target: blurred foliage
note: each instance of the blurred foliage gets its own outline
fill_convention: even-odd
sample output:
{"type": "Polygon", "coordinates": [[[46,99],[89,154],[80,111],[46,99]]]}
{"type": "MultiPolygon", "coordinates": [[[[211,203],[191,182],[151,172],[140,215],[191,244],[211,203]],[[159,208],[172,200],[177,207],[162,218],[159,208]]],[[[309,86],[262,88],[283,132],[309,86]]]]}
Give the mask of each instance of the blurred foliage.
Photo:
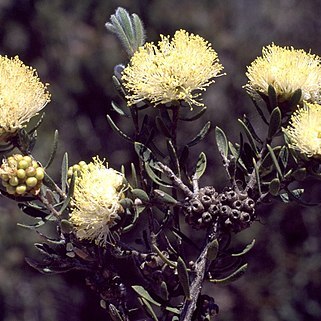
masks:
{"type": "MultiPolygon", "coordinates": [[[[106,113],[110,111],[111,99],[118,101],[111,80],[114,65],[126,61],[126,55],[122,52],[114,36],[106,31],[104,25],[116,8],[121,6],[140,15],[147,29],[148,40],[157,41],[160,34],[173,34],[175,30],[182,28],[201,35],[211,42],[218,53],[227,74],[207,91],[204,100],[209,108],[205,116],[228,132],[231,139],[238,138],[237,118],[246,112],[255,123],[257,117],[250,101],[242,88],[245,83],[245,67],[260,53],[262,46],[274,42],[279,45],[292,45],[321,55],[319,36],[321,22],[317,14],[321,9],[320,1],[284,0],[279,1],[213,0],[192,1],[148,0],[135,1],[125,0],[100,1],[88,0],[0,0],[0,53],[10,56],[18,55],[26,63],[36,68],[42,80],[49,83],[53,101],[46,108],[46,117],[35,153],[43,162],[47,160],[54,130],[58,128],[61,138],[59,148],[60,156],[67,150],[72,163],[88,159],[94,155],[106,156],[113,166],[129,162],[133,154],[130,145],[115,137],[106,121],[106,113]]],[[[246,244],[254,237],[257,241],[249,259],[249,273],[235,284],[217,289],[213,295],[221,308],[220,320],[291,321],[308,319],[312,321],[321,319],[321,294],[320,237],[321,219],[317,208],[301,208],[296,205],[273,204],[260,209],[261,219],[250,229],[240,234],[237,241],[246,244]]],[[[2,199],[0,214],[1,239],[0,288],[0,320],[65,320],[68,312],[68,320],[103,320],[102,314],[93,294],[78,281],[83,276],[69,273],[61,277],[44,276],[33,270],[24,263],[23,257],[29,254],[37,235],[33,239],[15,224],[26,218],[18,214],[2,199]]],[[[218,188],[224,186],[226,178],[221,168],[221,162],[211,133],[209,139],[199,145],[199,150],[206,149],[209,163],[207,174],[202,180],[202,184],[212,184],[218,188]]],[[[180,130],[180,135],[189,136],[191,132],[187,125],[180,130]]],[[[315,192],[310,195],[311,199],[320,196],[316,187],[315,192]]],[[[199,152],[195,151],[195,162],[199,152]]]]}

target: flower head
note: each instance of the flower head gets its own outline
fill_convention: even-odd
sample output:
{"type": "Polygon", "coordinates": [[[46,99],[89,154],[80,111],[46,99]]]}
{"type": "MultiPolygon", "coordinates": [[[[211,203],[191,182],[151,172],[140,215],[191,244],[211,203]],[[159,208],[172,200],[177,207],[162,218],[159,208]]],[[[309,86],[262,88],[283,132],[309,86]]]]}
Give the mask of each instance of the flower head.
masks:
{"type": "Polygon", "coordinates": [[[41,110],[50,100],[50,95],[47,89],[47,85],[40,82],[36,70],[23,64],[23,63],[17,56],[13,58],[9,58],[5,56],[0,56],[0,140],[2,140],[16,132],[20,128],[41,110]]]}
{"type": "Polygon", "coordinates": [[[162,36],[157,46],[152,43],[147,43],[136,51],[131,59],[129,64],[124,70],[122,76],[123,83],[128,92],[127,99],[130,106],[143,100],[147,100],[155,105],[169,103],[169,102],[182,100],[192,105],[204,106],[197,98],[201,95],[194,90],[204,91],[210,84],[214,82],[213,78],[218,76],[223,67],[219,62],[217,54],[208,42],[201,37],[197,35],[190,34],[183,30],[177,31],[172,39],[168,36],[162,36]]]}
{"type": "Polygon", "coordinates": [[[288,101],[296,90],[301,89],[302,93],[302,99],[311,102],[320,100],[321,84],[321,67],[320,63],[321,59],[319,56],[308,53],[303,50],[298,50],[291,47],[282,47],[272,44],[262,49],[262,56],[255,59],[247,69],[246,74],[249,80],[245,87],[250,93],[258,92],[268,96],[268,89],[269,85],[273,86],[280,102],[288,101]]]}
{"type": "Polygon", "coordinates": [[[74,194],[72,198],[72,208],[70,220],[75,227],[78,239],[87,239],[102,245],[109,241],[111,234],[111,228],[116,225],[119,218],[123,211],[123,209],[119,202],[124,196],[124,176],[117,171],[104,165],[105,164],[97,157],[87,166],[82,166],[79,170],[79,174],[75,181],[75,185],[74,194]]]}
{"type": "Polygon", "coordinates": [[[303,107],[294,112],[291,117],[290,122],[288,126],[284,131],[289,141],[289,146],[294,149],[299,151],[309,157],[315,156],[316,157],[321,157],[321,105],[314,103],[307,103],[305,102],[303,107]]]}

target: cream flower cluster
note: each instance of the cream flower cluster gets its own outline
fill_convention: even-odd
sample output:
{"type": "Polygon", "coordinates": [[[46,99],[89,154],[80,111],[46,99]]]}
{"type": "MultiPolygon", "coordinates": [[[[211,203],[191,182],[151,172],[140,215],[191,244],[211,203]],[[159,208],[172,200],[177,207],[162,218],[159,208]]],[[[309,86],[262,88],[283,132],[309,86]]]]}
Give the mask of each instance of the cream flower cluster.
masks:
{"type": "Polygon", "coordinates": [[[308,53],[303,50],[298,50],[291,47],[280,47],[274,44],[272,44],[262,49],[262,56],[255,59],[247,69],[246,74],[249,80],[245,87],[249,93],[258,92],[268,96],[268,89],[269,85],[273,86],[276,92],[279,102],[288,101],[296,90],[302,89],[302,100],[313,102],[320,100],[321,84],[321,57],[308,53]]]}
{"type": "Polygon", "coordinates": [[[25,65],[17,56],[13,58],[9,58],[5,56],[0,56],[0,140],[3,140],[14,133],[26,123],[42,109],[43,109],[50,100],[50,95],[47,89],[47,84],[43,84],[38,78],[36,70],[25,65]]]}
{"type": "Polygon", "coordinates": [[[122,76],[123,83],[128,92],[127,98],[129,106],[135,104],[141,101],[146,100],[155,105],[160,104],[183,100],[190,105],[205,106],[198,98],[202,95],[194,90],[204,91],[210,84],[214,82],[213,78],[217,77],[224,67],[219,62],[217,54],[210,44],[201,37],[197,35],[190,34],[184,30],[180,30],[175,33],[173,38],[162,36],[157,46],[152,43],[147,43],[136,51],[131,59],[129,64],[124,70],[122,76]]]}
{"type": "Polygon", "coordinates": [[[106,166],[97,156],[88,166],[83,166],[79,169],[79,173],[75,181],[75,186],[74,193],[71,204],[72,208],[70,219],[76,229],[76,234],[79,239],[87,239],[93,241],[97,244],[103,245],[111,239],[111,229],[116,223],[122,213],[123,209],[119,202],[124,196],[124,176],[119,172],[106,166]]]}

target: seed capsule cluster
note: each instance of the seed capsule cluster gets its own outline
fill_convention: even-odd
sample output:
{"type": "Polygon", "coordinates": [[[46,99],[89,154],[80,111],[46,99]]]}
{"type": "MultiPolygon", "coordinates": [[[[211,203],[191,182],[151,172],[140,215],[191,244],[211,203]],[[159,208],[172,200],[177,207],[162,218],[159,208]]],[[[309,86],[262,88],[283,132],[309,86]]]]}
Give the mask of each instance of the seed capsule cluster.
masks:
{"type": "Polygon", "coordinates": [[[215,222],[217,222],[227,229],[231,231],[237,232],[249,226],[251,222],[255,219],[255,203],[253,199],[249,197],[247,193],[231,190],[226,191],[218,194],[212,186],[207,186],[200,189],[196,196],[191,199],[187,199],[185,205],[185,214],[186,222],[195,228],[198,229],[206,228],[210,226],[215,222]]]}
{"type": "Polygon", "coordinates": [[[34,160],[29,156],[24,156],[20,154],[15,154],[11,156],[4,160],[0,168],[0,172],[2,184],[6,189],[7,193],[17,196],[22,196],[28,194],[37,195],[40,189],[42,182],[45,173],[43,168],[34,160]]]}

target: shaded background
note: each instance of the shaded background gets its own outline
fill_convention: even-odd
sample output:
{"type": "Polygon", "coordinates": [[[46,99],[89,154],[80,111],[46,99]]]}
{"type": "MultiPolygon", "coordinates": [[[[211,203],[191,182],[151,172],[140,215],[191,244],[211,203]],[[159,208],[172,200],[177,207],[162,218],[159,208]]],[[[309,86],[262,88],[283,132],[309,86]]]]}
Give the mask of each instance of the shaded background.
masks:
{"type": "MultiPolygon", "coordinates": [[[[284,0],[279,1],[249,0],[182,0],[178,1],[164,0],[121,1],[93,0],[0,0],[0,54],[11,56],[18,55],[25,63],[36,67],[42,81],[50,83],[52,102],[46,107],[46,116],[35,152],[38,159],[45,161],[50,153],[49,148],[54,130],[58,129],[61,136],[58,155],[51,174],[57,175],[63,152],[68,151],[72,163],[89,159],[94,155],[106,156],[112,167],[117,168],[122,163],[128,163],[133,154],[130,145],[120,140],[108,127],[105,116],[110,110],[111,100],[117,100],[111,81],[113,66],[127,60],[114,36],[107,32],[103,25],[120,5],[140,15],[146,26],[149,41],[157,41],[160,33],[172,35],[176,30],[182,28],[202,36],[211,42],[218,53],[227,75],[218,79],[204,96],[204,101],[209,108],[204,117],[228,132],[230,138],[237,139],[238,131],[236,119],[244,113],[249,113],[251,120],[260,121],[242,87],[246,82],[245,74],[246,66],[260,54],[262,46],[275,42],[279,45],[292,45],[321,55],[321,2],[316,0],[308,1],[284,0]]],[[[220,307],[219,320],[275,321],[321,320],[321,235],[321,216],[318,208],[303,208],[297,205],[286,206],[278,203],[260,209],[261,221],[237,236],[235,245],[249,243],[255,237],[257,242],[248,259],[250,263],[248,273],[240,280],[230,286],[212,288],[211,293],[220,307]]],[[[34,233],[16,226],[17,222],[25,222],[28,218],[17,212],[15,204],[1,198],[0,219],[0,320],[13,321],[68,321],[106,320],[95,294],[86,289],[81,274],[74,273],[58,276],[46,276],[32,270],[24,261],[24,255],[35,256],[32,244],[40,239],[34,233]]],[[[210,166],[202,183],[222,188],[226,182],[219,159],[212,132],[202,148],[206,148],[210,166]]],[[[182,124],[182,138],[191,137],[205,120],[190,128],[182,124]]],[[[320,194],[316,186],[309,195],[312,200],[320,194]]],[[[118,116],[111,113],[116,121],[118,116]]],[[[122,127],[130,133],[131,129],[122,127]]]]}

